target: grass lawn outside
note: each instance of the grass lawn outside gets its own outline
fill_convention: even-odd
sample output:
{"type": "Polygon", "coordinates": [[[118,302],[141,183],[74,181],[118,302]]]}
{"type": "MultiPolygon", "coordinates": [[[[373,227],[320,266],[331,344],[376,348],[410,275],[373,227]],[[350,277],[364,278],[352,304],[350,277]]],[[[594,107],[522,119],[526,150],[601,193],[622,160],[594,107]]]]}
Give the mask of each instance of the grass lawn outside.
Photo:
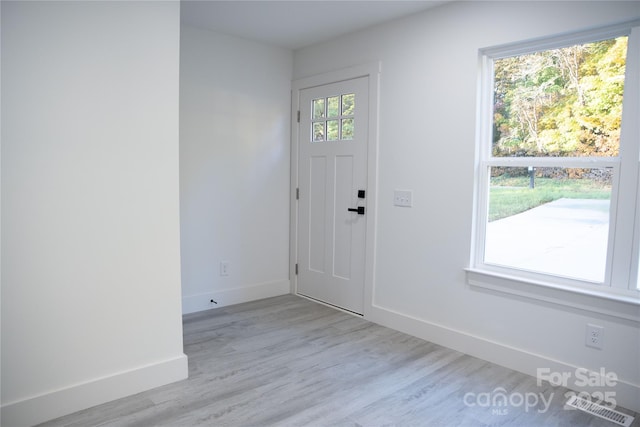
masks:
{"type": "Polygon", "coordinates": [[[579,179],[535,178],[535,188],[529,189],[529,177],[525,176],[519,177],[509,177],[500,176],[491,178],[490,185],[489,222],[508,217],[528,210],[549,202],[563,198],[576,199],[604,199],[609,200],[611,196],[611,186],[600,181],[585,178],[579,179]]]}

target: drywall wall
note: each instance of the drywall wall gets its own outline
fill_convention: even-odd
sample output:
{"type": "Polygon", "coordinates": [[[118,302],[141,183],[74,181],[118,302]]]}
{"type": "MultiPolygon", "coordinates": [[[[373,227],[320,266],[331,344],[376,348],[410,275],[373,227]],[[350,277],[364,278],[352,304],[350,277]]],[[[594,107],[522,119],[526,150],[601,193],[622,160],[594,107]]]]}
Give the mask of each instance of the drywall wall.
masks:
{"type": "Polygon", "coordinates": [[[531,374],[539,367],[566,371],[580,366],[594,371],[604,368],[619,375],[618,403],[640,410],[640,331],[638,323],[589,311],[473,288],[467,284],[464,268],[469,265],[472,230],[477,89],[480,48],[540,37],[632,19],[640,16],[640,4],[636,2],[508,2],[455,2],[409,17],[296,51],[294,55],[294,80],[359,64],[381,61],[379,124],[379,160],[376,259],[373,297],[365,311],[369,319],[531,374]],[[607,343],[603,351],[585,347],[584,336],[587,322],[605,326],[607,343]],[[393,189],[413,189],[413,205],[410,209],[393,207],[393,189]]]}
{"type": "Polygon", "coordinates": [[[180,127],[181,229],[183,312],[187,313],[291,292],[288,277],[289,231],[289,137],[292,51],[186,26],[181,33],[180,127]],[[223,261],[228,263],[228,275],[221,276],[220,265],[223,261]]]}
{"type": "Polygon", "coordinates": [[[29,425],[187,377],[187,360],[183,353],[180,296],[179,212],[179,3],[170,1],[128,2],[2,2],[2,425],[13,426],[29,425]]]}

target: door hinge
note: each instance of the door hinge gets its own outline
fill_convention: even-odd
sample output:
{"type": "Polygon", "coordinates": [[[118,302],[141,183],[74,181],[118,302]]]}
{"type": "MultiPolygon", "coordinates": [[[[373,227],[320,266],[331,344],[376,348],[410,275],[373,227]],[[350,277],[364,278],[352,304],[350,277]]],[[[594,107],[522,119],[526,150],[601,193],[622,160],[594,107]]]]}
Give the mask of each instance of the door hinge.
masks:
{"type": "Polygon", "coordinates": [[[299,188],[296,188],[296,200],[299,200],[300,195],[299,188]]]}
{"type": "Polygon", "coordinates": [[[295,274],[298,275],[298,271],[299,271],[298,267],[298,263],[296,263],[295,266],[295,274]]]}
{"type": "Polygon", "coordinates": [[[297,113],[297,122],[300,123],[300,110],[298,110],[297,113]]]}

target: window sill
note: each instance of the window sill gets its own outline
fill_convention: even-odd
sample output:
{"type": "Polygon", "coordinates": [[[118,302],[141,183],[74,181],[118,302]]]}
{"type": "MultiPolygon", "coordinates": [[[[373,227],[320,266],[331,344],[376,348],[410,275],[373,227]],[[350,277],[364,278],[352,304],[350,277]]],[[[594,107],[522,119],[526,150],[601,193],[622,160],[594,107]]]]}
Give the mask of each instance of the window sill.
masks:
{"type": "Polygon", "coordinates": [[[640,323],[640,298],[632,294],[619,294],[604,291],[600,289],[582,288],[531,280],[490,271],[471,268],[466,269],[467,282],[470,286],[559,305],[589,312],[601,314],[640,323]]]}

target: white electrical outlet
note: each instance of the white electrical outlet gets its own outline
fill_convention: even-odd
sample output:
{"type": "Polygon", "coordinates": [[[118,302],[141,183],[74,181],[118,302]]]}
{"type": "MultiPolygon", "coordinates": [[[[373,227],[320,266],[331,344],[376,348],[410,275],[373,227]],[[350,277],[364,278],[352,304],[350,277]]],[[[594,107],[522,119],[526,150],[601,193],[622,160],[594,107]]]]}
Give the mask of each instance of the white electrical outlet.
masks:
{"type": "Polygon", "coordinates": [[[221,261],[220,264],[220,276],[229,276],[229,262],[227,261],[221,261]]]}
{"type": "Polygon", "coordinates": [[[588,324],[586,326],[585,345],[591,347],[599,349],[603,349],[604,339],[604,327],[598,325],[588,324]]]}
{"type": "Polygon", "coordinates": [[[394,190],[394,205],[402,207],[412,207],[412,190],[394,190]]]}

